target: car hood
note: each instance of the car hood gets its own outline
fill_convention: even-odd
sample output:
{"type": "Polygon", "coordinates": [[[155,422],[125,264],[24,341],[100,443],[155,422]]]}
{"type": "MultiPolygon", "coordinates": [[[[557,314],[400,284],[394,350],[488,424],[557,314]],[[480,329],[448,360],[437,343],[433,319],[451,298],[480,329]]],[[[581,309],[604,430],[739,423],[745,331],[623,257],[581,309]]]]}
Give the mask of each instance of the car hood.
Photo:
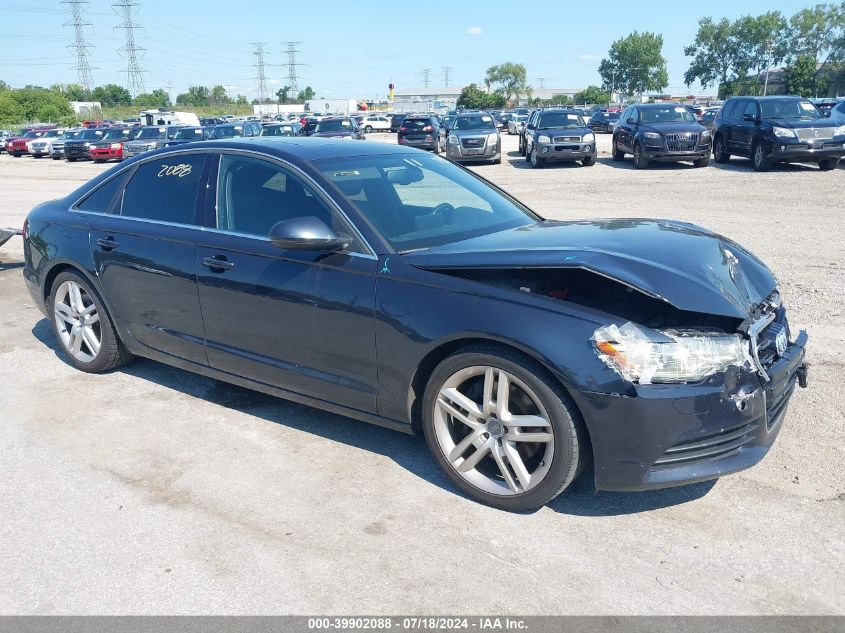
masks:
{"type": "Polygon", "coordinates": [[[695,225],[675,221],[646,219],[616,219],[597,221],[546,221],[446,245],[404,254],[409,264],[427,270],[494,268],[583,268],[613,279],[674,305],[677,309],[744,319],[777,287],[777,281],[769,269],[755,256],[731,240],[695,225]]]}
{"type": "Polygon", "coordinates": [[[644,131],[650,131],[659,132],[665,134],[673,134],[690,132],[699,133],[705,129],[700,123],[684,122],[679,122],[677,123],[657,123],[641,124],[640,129],[644,131]]]}
{"type": "Polygon", "coordinates": [[[770,118],[765,120],[773,125],[794,129],[819,128],[836,128],[840,124],[830,118],[816,119],[787,119],[770,118]]]}

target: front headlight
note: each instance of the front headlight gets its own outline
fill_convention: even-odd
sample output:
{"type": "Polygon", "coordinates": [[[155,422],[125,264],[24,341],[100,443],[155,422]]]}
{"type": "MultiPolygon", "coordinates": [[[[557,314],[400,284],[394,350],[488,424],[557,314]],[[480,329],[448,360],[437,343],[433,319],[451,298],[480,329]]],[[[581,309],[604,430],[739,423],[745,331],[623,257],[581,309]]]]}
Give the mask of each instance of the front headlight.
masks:
{"type": "Polygon", "coordinates": [[[459,142],[457,135],[451,134],[448,139],[449,144],[458,144],[459,142]]]}
{"type": "Polygon", "coordinates": [[[795,138],[796,136],[794,130],[777,126],[773,126],[773,132],[777,137],[784,138],[795,138]]]}
{"type": "Polygon", "coordinates": [[[498,134],[490,134],[488,137],[488,143],[493,144],[497,143],[499,139],[498,134]]]}
{"type": "Polygon", "coordinates": [[[710,130],[706,129],[701,132],[701,137],[707,137],[711,136],[711,134],[710,130]]]}
{"type": "Polygon", "coordinates": [[[85,149],[89,149],[91,147],[91,143],[90,142],[86,142],[84,145],[85,149]]]}
{"type": "Polygon", "coordinates": [[[732,366],[751,366],[748,342],[738,334],[728,334],[691,329],[668,329],[660,331],[648,330],[628,321],[620,328],[614,324],[596,329],[593,340],[601,360],[626,380],[641,384],[698,382],[711,375],[723,371],[732,366]]]}
{"type": "Polygon", "coordinates": [[[582,142],[593,142],[595,141],[595,137],[594,133],[590,132],[585,134],[582,138],[582,142]]]}
{"type": "Polygon", "coordinates": [[[551,141],[550,137],[547,135],[539,135],[537,138],[537,142],[540,143],[550,143],[551,141]]]}
{"type": "Polygon", "coordinates": [[[844,125],[837,127],[834,132],[834,136],[840,136],[845,135],[845,125],[844,125]]]}
{"type": "Polygon", "coordinates": [[[645,138],[659,140],[661,137],[659,133],[653,132],[645,132],[644,135],[645,138]]]}
{"type": "Polygon", "coordinates": [[[112,148],[110,149],[119,149],[123,146],[122,145],[121,143],[112,143],[110,147],[112,148]]]}

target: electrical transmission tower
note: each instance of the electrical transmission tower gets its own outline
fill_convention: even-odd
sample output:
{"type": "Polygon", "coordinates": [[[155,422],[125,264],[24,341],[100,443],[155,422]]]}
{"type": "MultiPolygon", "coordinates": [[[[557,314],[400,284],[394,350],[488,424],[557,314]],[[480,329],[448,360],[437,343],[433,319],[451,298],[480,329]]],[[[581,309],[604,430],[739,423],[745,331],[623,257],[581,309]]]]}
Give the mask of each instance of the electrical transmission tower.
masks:
{"type": "Polygon", "coordinates": [[[70,10],[72,18],[72,22],[67,23],[63,26],[74,26],[75,41],[74,44],[67,45],[69,49],[75,49],[76,55],[76,65],[74,68],[78,74],[78,83],[85,91],[90,91],[93,85],[92,72],[92,68],[89,64],[88,59],[88,51],[91,47],[85,43],[84,27],[91,26],[91,23],[83,20],[82,13],[82,5],[87,5],[89,0],[64,0],[62,4],[67,5],[70,10]]]}
{"type": "Polygon", "coordinates": [[[444,86],[449,88],[450,82],[450,76],[453,69],[452,67],[442,67],[441,69],[443,76],[444,86]]]}
{"type": "Polygon", "coordinates": [[[538,79],[537,77],[538,87],[540,89],[544,89],[544,86],[546,78],[544,77],[539,77],[538,79]]]}
{"type": "Polygon", "coordinates": [[[257,71],[258,95],[257,95],[259,104],[264,103],[268,98],[266,83],[264,55],[267,53],[264,47],[268,44],[264,42],[256,42],[250,44],[255,47],[254,56],[255,54],[257,62],[254,65],[257,71]]]}
{"type": "Polygon", "coordinates": [[[123,18],[123,22],[114,28],[125,30],[126,44],[117,51],[126,59],[127,67],[122,71],[127,73],[127,87],[133,97],[145,92],[143,73],[147,71],[141,67],[138,61],[138,54],[146,49],[136,46],[135,39],[135,32],[144,30],[132,20],[140,4],[135,0],[118,0],[111,5],[116,13],[123,18]]]}
{"type": "Polygon", "coordinates": [[[426,68],[420,70],[420,74],[425,88],[429,88],[430,84],[430,77],[431,69],[426,68]]]}
{"type": "Polygon", "coordinates": [[[288,68],[288,85],[290,88],[290,93],[295,98],[299,91],[298,84],[297,67],[303,65],[296,62],[296,54],[302,52],[296,49],[296,45],[303,43],[299,42],[288,41],[281,43],[287,45],[287,49],[288,63],[283,65],[288,68]]]}

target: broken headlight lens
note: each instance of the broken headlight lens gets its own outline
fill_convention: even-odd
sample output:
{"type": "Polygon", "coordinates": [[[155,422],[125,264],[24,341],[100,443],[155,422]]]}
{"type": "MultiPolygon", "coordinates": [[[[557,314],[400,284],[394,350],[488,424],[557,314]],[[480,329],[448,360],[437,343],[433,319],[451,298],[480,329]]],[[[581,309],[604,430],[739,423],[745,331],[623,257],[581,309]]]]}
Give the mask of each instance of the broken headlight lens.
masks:
{"type": "Polygon", "coordinates": [[[747,341],[739,335],[693,329],[669,329],[658,331],[646,329],[628,321],[620,327],[614,324],[596,329],[593,338],[600,359],[626,380],[641,384],[698,382],[711,375],[725,370],[731,366],[750,366],[751,360],[747,341]]]}

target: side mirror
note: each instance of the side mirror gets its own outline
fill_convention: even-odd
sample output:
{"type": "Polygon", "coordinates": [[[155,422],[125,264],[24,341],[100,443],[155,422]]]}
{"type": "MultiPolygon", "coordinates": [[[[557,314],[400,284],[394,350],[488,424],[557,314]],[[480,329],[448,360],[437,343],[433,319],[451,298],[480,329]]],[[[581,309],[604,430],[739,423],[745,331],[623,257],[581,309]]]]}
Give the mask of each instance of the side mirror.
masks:
{"type": "Polygon", "coordinates": [[[630,117],[626,119],[626,124],[631,125],[636,125],[637,122],[635,118],[631,117],[630,117]]]}
{"type": "Polygon", "coordinates": [[[350,238],[338,236],[334,231],[318,218],[311,216],[307,216],[280,221],[271,227],[268,237],[275,247],[286,249],[324,251],[335,251],[345,249],[350,243],[350,238]]]}
{"type": "Polygon", "coordinates": [[[756,116],[752,114],[748,113],[744,113],[742,117],[743,120],[746,121],[754,122],[756,120],[756,116]]]}

